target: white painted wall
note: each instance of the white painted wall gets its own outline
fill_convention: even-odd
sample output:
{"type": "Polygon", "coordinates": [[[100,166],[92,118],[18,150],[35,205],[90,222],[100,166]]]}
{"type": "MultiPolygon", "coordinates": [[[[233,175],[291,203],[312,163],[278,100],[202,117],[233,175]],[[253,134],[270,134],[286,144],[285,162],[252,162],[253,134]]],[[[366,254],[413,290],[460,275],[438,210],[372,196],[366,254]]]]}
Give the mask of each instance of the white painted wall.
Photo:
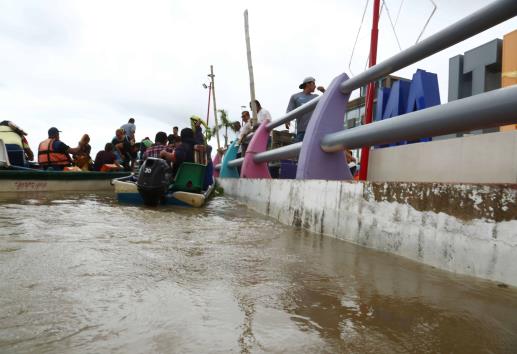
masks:
{"type": "Polygon", "coordinates": [[[370,153],[368,172],[368,180],[373,181],[442,182],[477,183],[517,183],[517,131],[509,131],[477,135],[459,138],[412,144],[387,148],[373,149],[370,153]]]}
{"type": "Polygon", "coordinates": [[[483,219],[461,220],[448,214],[429,211],[418,211],[409,205],[395,202],[376,201],[365,193],[366,184],[342,181],[298,180],[220,179],[217,180],[224,189],[226,195],[233,196],[257,211],[275,218],[285,224],[299,226],[314,232],[320,233],[374,249],[391,253],[452,272],[498,281],[517,286],[517,220],[498,222],[483,219]]]}

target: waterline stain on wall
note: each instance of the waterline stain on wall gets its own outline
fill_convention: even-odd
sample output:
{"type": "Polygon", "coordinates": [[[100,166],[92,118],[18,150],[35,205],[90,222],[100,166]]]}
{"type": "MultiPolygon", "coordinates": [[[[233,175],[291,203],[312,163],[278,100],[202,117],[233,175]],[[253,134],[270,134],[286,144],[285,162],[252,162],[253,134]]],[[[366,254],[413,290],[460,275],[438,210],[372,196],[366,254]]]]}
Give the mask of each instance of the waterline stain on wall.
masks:
{"type": "Polygon", "coordinates": [[[484,185],[478,184],[412,183],[387,182],[383,183],[313,180],[290,180],[218,179],[228,195],[236,197],[253,209],[277,219],[282,223],[337,238],[360,245],[412,259],[445,270],[502,282],[517,286],[517,274],[515,263],[517,256],[517,185],[505,184],[484,185]]]}

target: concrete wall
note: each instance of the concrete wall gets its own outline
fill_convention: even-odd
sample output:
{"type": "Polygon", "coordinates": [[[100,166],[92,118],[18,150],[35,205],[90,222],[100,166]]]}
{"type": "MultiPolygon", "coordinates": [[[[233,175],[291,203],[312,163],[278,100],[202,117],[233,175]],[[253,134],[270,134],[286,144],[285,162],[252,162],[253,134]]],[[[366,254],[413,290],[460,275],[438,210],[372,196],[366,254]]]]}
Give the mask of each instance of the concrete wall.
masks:
{"type": "Polygon", "coordinates": [[[458,185],[434,183],[360,183],[341,181],[297,180],[218,179],[226,195],[233,196],[257,211],[275,218],[284,223],[382,251],[388,252],[449,271],[497,281],[517,286],[517,185],[458,185]]]}
{"type": "Polygon", "coordinates": [[[371,149],[368,171],[368,180],[375,181],[436,182],[475,183],[517,183],[517,131],[508,131],[443,140],[377,149],[371,149]]]}

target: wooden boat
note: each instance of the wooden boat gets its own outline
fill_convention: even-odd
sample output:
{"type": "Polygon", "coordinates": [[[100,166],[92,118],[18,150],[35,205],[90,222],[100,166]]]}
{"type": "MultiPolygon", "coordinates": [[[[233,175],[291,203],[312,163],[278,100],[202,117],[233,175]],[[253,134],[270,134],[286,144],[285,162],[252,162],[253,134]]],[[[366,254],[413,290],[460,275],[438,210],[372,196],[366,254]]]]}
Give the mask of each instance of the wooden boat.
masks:
{"type": "MultiPolygon", "coordinates": [[[[183,163],[180,168],[173,183],[167,186],[165,191],[159,196],[150,201],[142,194],[142,190],[139,191],[137,178],[133,176],[112,180],[119,203],[138,205],[152,205],[156,204],[163,205],[172,205],[190,207],[202,207],[213,193],[215,186],[214,182],[204,190],[202,188],[206,166],[201,164],[189,163],[183,163]]],[[[146,168],[145,164],[141,169],[141,174],[146,168]]],[[[154,160],[150,158],[145,162],[154,160]]]]}
{"type": "Polygon", "coordinates": [[[113,186],[110,182],[115,178],[119,178],[130,175],[130,172],[77,172],[55,171],[46,171],[37,169],[11,165],[9,159],[4,143],[0,139],[0,193],[5,192],[32,192],[39,191],[43,192],[62,191],[108,191],[113,190],[113,186]]]}
{"type": "MultiPolygon", "coordinates": [[[[200,193],[194,193],[181,191],[167,192],[162,200],[161,199],[160,205],[170,205],[190,207],[202,207],[210,197],[214,190],[215,184],[212,184],[208,189],[200,193]]],[[[136,181],[120,180],[113,180],[116,194],[119,202],[124,204],[143,205],[144,201],[137,188],[136,181]]]]}

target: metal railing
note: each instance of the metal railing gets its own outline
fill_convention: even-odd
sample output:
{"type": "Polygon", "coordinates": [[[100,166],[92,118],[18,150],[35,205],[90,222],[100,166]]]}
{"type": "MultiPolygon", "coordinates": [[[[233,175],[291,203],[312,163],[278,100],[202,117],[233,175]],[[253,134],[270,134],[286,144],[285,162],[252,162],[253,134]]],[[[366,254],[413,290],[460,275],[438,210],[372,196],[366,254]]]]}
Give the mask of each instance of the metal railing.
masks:
{"type": "MultiPolygon", "coordinates": [[[[329,152],[350,148],[392,143],[404,140],[409,141],[424,137],[434,136],[509,124],[514,122],[513,116],[517,110],[517,86],[493,91],[411,113],[326,135],[320,144],[323,150],[329,152]]],[[[368,69],[352,78],[341,83],[340,89],[343,94],[347,94],[374,81],[441,51],[507,20],[517,16],[517,0],[497,0],[492,3],[442,30],[419,43],[368,69]]],[[[253,159],[257,163],[288,158],[298,157],[302,144],[301,142],[256,154],[253,159]]],[[[306,113],[314,110],[321,96],[299,107],[267,125],[269,131],[306,113]]],[[[240,166],[244,159],[240,158],[229,162],[230,167],[240,166]]]]}

